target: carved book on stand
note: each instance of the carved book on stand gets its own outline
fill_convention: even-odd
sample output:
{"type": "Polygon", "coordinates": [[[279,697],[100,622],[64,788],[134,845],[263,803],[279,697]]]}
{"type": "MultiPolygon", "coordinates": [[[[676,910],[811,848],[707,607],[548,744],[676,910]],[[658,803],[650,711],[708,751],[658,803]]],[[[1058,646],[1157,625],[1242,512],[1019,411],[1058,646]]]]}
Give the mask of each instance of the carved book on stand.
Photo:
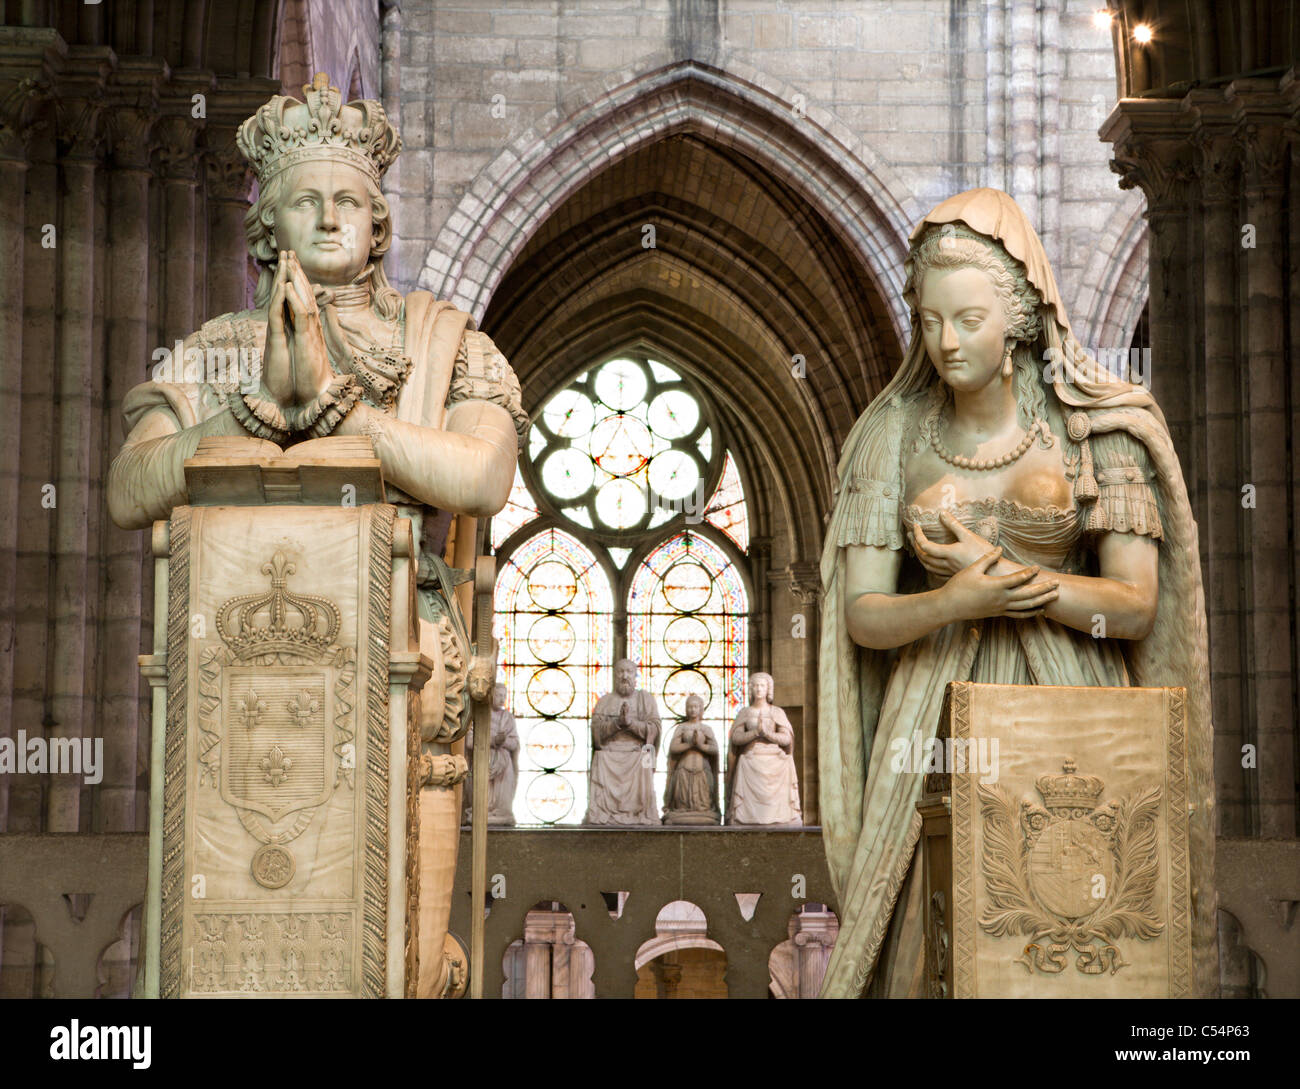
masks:
{"type": "Polygon", "coordinates": [[[1191,896],[1185,690],[1181,688],[1127,688],[990,685],[954,681],[946,692],[940,737],[930,759],[922,801],[927,975],[933,997],[1186,997],[1192,995],[1191,896]]]}

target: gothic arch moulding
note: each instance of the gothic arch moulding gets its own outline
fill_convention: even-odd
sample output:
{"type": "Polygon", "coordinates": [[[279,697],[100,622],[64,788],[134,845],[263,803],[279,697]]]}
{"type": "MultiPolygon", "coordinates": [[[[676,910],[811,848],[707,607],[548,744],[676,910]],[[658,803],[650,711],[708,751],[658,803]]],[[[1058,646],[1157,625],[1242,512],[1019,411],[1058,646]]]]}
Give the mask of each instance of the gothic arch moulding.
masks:
{"type": "Polygon", "coordinates": [[[1096,245],[1080,281],[1074,314],[1086,315],[1086,325],[1074,329],[1081,342],[1095,350],[1123,350],[1129,347],[1149,292],[1148,269],[1148,227],[1144,217],[1145,201],[1139,196],[1129,196],[1112,213],[1096,245]]]}
{"type": "Polygon", "coordinates": [[[902,269],[909,229],[924,211],[886,163],[828,111],[810,103],[802,117],[794,112],[798,89],[744,64],[728,62],[726,71],[693,60],[659,65],[642,74],[618,73],[619,81],[580,87],[479,173],[441,230],[423,265],[418,284],[481,319],[496,287],[526,243],[555,208],[592,177],[639,148],[676,133],[694,132],[754,159],[801,195],[876,278],[875,289],[887,304],[896,333],[904,341],[910,324],[902,296],[902,269]]]}

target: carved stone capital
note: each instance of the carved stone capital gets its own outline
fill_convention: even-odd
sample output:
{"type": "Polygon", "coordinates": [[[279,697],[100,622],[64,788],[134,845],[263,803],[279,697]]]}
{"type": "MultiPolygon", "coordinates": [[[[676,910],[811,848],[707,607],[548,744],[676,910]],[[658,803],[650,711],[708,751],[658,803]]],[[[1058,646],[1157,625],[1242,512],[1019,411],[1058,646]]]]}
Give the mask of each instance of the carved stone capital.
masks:
{"type": "Polygon", "coordinates": [[[1140,188],[1147,197],[1149,219],[1186,211],[1196,176],[1193,147],[1190,138],[1198,113],[1184,102],[1171,100],[1125,99],[1120,101],[1102,128],[1101,138],[1114,144],[1114,156],[1110,163],[1111,170],[1120,176],[1120,188],[1140,188]]]}
{"type": "Polygon", "coordinates": [[[788,565],[787,572],[791,591],[804,606],[816,605],[820,599],[823,590],[819,563],[808,561],[799,561],[788,565]]]}
{"type": "Polygon", "coordinates": [[[1115,156],[1110,163],[1110,169],[1120,177],[1119,186],[1123,189],[1139,188],[1145,193],[1148,203],[1148,217],[1184,210],[1192,193],[1196,176],[1193,164],[1193,151],[1188,140],[1182,137],[1162,138],[1131,135],[1121,143],[1116,143],[1115,156]]]}
{"type": "Polygon", "coordinates": [[[242,203],[248,201],[252,182],[252,172],[247,161],[234,143],[234,130],[210,126],[205,130],[203,163],[209,191],[212,197],[218,200],[242,203]]]}
{"type": "Polygon", "coordinates": [[[57,129],[62,159],[93,161],[101,157],[106,144],[107,134],[105,119],[106,102],[100,95],[82,98],[56,98],[57,129]]]}
{"type": "Polygon", "coordinates": [[[152,151],[155,145],[154,131],[158,118],[155,110],[135,106],[117,105],[107,109],[105,113],[108,138],[115,164],[120,167],[141,170],[149,170],[152,151]]]}
{"type": "Polygon", "coordinates": [[[26,161],[28,141],[32,132],[41,123],[44,106],[49,102],[50,90],[49,85],[35,77],[25,77],[20,79],[0,81],[0,159],[26,161]]]}
{"type": "MultiPolygon", "coordinates": [[[[1204,101],[1199,103],[1196,111],[1199,122],[1190,137],[1203,202],[1216,203],[1235,199],[1240,192],[1241,148],[1235,132],[1235,123],[1230,106],[1223,101],[1222,95],[1211,92],[1199,92],[1204,101]]],[[[1197,93],[1193,92],[1189,97],[1190,102],[1197,93]]]]}
{"type": "Polygon", "coordinates": [[[115,62],[112,51],[105,47],[79,48],[68,57],[55,82],[55,117],[61,158],[68,160],[97,160],[103,155],[108,135],[105,112],[110,103],[107,93],[107,81],[115,62]]]}
{"type": "Polygon", "coordinates": [[[1236,132],[1243,168],[1243,177],[1247,191],[1281,190],[1285,183],[1284,165],[1289,152],[1286,125],[1288,119],[1271,112],[1267,114],[1246,113],[1236,132]]]}
{"type": "Polygon", "coordinates": [[[198,162],[197,149],[198,139],[202,131],[202,123],[187,116],[166,116],[159,122],[156,129],[157,143],[163,175],[167,180],[179,180],[192,182],[196,180],[198,162]]]}

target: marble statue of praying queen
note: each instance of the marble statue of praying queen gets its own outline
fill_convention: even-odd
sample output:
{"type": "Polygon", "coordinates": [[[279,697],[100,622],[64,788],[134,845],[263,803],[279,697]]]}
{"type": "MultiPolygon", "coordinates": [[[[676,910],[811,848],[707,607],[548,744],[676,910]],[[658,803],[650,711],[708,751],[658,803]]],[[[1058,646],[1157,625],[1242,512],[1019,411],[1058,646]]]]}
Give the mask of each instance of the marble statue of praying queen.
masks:
{"type": "Polygon", "coordinates": [[[660,822],[653,781],[656,753],[661,730],[659,709],[652,693],[637,688],[638,666],[627,658],[616,663],[614,669],[614,691],[599,698],[591,717],[592,754],[590,774],[588,807],[584,823],[596,825],[652,825],[660,822]]]}
{"type": "Polygon", "coordinates": [[[890,745],[935,737],[946,687],[952,681],[1025,686],[1186,688],[1193,958],[1201,991],[1217,985],[1212,744],[1205,609],[1195,524],[1170,430],[1150,390],[1112,376],[1077,341],[1042,243],[1022,209],[1006,192],[981,187],[946,199],[921,220],[910,237],[904,293],[911,315],[911,339],[899,371],[862,414],[845,443],[821,569],[826,598],[819,688],[820,808],[828,864],[840,905],[841,927],[822,988],[824,997],[904,996],[921,976],[923,910],[916,849],[923,823],[916,809],[924,777],[890,769],[890,745]]]}
{"type": "MultiPolygon", "coordinates": [[[[490,825],[514,826],[513,804],[518,775],[518,757],[520,745],[514,716],[506,707],[507,687],[499,683],[493,687],[489,757],[489,800],[488,821],[490,825]]],[[[474,746],[474,731],[471,726],[466,743],[470,770],[467,780],[472,781],[472,773],[474,746]]],[[[470,791],[466,790],[465,824],[472,821],[472,807],[469,799],[470,791]]]]}

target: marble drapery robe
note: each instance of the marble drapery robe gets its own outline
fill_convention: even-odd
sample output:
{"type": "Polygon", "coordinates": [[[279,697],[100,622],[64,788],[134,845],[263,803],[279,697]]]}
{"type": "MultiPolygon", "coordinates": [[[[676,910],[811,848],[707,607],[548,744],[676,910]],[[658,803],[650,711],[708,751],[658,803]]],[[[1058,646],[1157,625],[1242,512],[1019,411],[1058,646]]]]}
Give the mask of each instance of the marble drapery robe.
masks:
{"type": "Polygon", "coordinates": [[[688,720],[679,725],[674,735],[674,744],[689,731],[693,738],[693,746],[677,756],[669,751],[664,804],[664,823],[720,823],[718,793],[717,744],[712,730],[701,722],[688,720]],[[699,731],[703,732],[712,753],[708,753],[700,747],[699,731]]]}

